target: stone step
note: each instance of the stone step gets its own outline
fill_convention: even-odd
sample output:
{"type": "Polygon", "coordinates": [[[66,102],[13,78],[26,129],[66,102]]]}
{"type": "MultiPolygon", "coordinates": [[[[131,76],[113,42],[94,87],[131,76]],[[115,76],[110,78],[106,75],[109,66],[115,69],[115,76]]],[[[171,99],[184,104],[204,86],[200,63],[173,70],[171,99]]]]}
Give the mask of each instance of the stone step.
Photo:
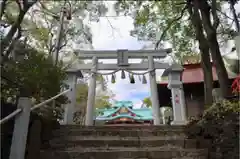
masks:
{"type": "Polygon", "coordinates": [[[129,136],[185,136],[184,133],[183,129],[155,129],[157,130],[151,129],[149,126],[149,129],[133,129],[135,128],[129,129],[122,129],[124,128],[118,129],[106,129],[108,128],[102,129],[87,129],[73,128],[69,128],[63,127],[65,128],[61,128],[54,131],[53,134],[55,137],[70,136],[120,136],[124,137],[129,136]]]}
{"type": "Polygon", "coordinates": [[[68,129],[66,130],[72,129],[89,130],[93,130],[97,131],[102,130],[135,130],[150,130],[154,131],[159,130],[167,130],[165,131],[174,130],[184,130],[185,126],[173,125],[157,125],[159,126],[151,125],[121,125],[113,126],[115,125],[103,126],[90,126],[72,125],[62,125],[58,128],[61,129],[68,129]]]}
{"type": "Polygon", "coordinates": [[[207,150],[201,149],[197,150],[193,149],[189,149],[169,148],[163,148],[159,147],[151,148],[132,148],[120,147],[122,148],[105,150],[93,149],[94,148],[89,149],[85,149],[85,151],[42,151],[40,154],[40,159],[114,159],[131,158],[135,158],[133,159],[139,158],[160,159],[169,159],[178,158],[185,159],[189,158],[194,159],[207,159],[208,154],[207,150]]]}
{"type": "Polygon", "coordinates": [[[62,150],[66,149],[68,150],[81,149],[87,147],[159,147],[167,145],[172,145],[183,148],[206,148],[208,145],[208,140],[203,140],[200,142],[196,140],[190,139],[179,138],[153,137],[140,137],[142,138],[136,137],[84,137],[78,137],[80,136],[73,137],[69,136],[71,137],[63,138],[57,138],[50,141],[51,148],[55,150],[62,150]]]}
{"type": "Polygon", "coordinates": [[[122,130],[131,130],[141,131],[145,130],[152,131],[170,131],[168,130],[175,131],[183,131],[185,128],[185,126],[171,125],[173,126],[167,125],[160,125],[156,126],[152,125],[129,125],[125,126],[127,125],[120,126],[122,125],[116,126],[90,126],[72,125],[62,125],[58,128],[61,130],[75,130],[90,131],[88,130],[96,131],[109,130],[107,131],[122,130]]]}

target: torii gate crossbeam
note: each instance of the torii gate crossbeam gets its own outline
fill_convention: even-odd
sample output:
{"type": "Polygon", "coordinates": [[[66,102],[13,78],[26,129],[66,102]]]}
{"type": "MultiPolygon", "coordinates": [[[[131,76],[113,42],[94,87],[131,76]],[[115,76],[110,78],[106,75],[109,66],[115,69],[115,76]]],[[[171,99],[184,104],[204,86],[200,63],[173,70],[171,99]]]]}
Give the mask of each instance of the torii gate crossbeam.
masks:
{"type": "Polygon", "coordinates": [[[96,50],[98,51],[90,50],[75,50],[74,52],[78,57],[80,59],[93,59],[91,58],[95,56],[99,59],[114,59],[118,58],[118,53],[123,52],[129,57],[127,58],[138,58],[143,59],[141,58],[146,58],[149,56],[151,56],[155,58],[162,58],[166,57],[167,54],[172,52],[172,50],[170,47],[169,49],[153,50],[96,50]]]}
{"type": "MultiPolygon", "coordinates": [[[[136,63],[130,64],[126,67],[119,67],[118,65],[114,64],[108,64],[98,63],[98,70],[115,70],[119,69],[130,70],[141,71],[149,69],[149,65],[148,62],[142,62],[144,63],[134,64],[136,63]]],[[[152,66],[156,69],[165,69],[169,67],[169,64],[165,63],[154,63],[154,66],[152,66]]],[[[84,70],[91,70],[92,68],[92,63],[89,63],[85,64],[79,64],[78,67],[79,69],[84,70]]]]}

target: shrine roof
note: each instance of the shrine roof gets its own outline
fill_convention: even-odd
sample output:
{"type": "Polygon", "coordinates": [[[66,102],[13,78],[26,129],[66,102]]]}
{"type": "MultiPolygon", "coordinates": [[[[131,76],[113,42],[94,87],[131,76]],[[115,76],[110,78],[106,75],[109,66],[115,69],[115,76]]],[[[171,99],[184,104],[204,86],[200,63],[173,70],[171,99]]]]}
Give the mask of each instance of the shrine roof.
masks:
{"type": "MultiPolygon", "coordinates": [[[[184,84],[191,83],[200,83],[204,81],[204,76],[203,71],[201,65],[201,64],[197,63],[199,64],[189,64],[183,65],[184,69],[182,75],[182,80],[184,84]]],[[[168,84],[168,78],[166,73],[165,72],[162,74],[162,78],[163,80],[158,83],[160,84],[168,84]]],[[[216,81],[218,80],[215,66],[214,65],[212,66],[213,80],[216,81]]],[[[229,78],[232,79],[236,77],[236,74],[233,73],[228,71],[229,78]]]]}
{"type": "Polygon", "coordinates": [[[114,107],[120,107],[124,106],[127,107],[132,107],[133,106],[133,102],[131,101],[116,101],[113,106],[114,107]]]}
{"type": "Polygon", "coordinates": [[[128,118],[136,120],[152,120],[153,119],[152,116],[134,116],[134,117],[130,115],[126,114],[122,114],[124,115],[120,115],[108,117],[100,116],[95,119],[98,120],[113,120],[119,118],[128,118]]]}
{"type": "Polygon", "coordinates": [[[124,117],[131,118],[137,120],[151,120],[153,119],[152,114],[152,112],[150,108],[146,108],[132,109],[129,107],[122,105],[118,107],[114,107],[109,109],[100,110],[102,111],[102,115],[100,115],[95,119],[98,120],[112,120],[118,118],[124,117]],[[122,108],[126,108],[130,113],[123,113],[119,113],[115,116],[112,116],[116,113],[122,108]],[[131,113],[136,114],[134,115],[136,116],[132,116],[129,114],[131,113]]]}

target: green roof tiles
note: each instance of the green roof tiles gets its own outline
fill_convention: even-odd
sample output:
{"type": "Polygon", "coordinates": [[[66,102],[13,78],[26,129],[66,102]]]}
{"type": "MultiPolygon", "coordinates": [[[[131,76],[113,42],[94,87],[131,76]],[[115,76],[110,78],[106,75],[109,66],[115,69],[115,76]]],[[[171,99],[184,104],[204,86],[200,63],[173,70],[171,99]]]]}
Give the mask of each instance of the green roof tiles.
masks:
{"type": "Polygon", "coordinates": [[[130,118],[136,120],[151,120],[153,119],[152,115],[152,111],[151,108],[146,108],[132,109],[133,105],[134,104],[130,101],[118,101],[114,103],[113,107],[109,109],[104,109],[98,110],[96,111],[101,112],[99,116],[97,116],[96,120],[107,120],[105,121],[113,120],[119,118],[130,118]]]}

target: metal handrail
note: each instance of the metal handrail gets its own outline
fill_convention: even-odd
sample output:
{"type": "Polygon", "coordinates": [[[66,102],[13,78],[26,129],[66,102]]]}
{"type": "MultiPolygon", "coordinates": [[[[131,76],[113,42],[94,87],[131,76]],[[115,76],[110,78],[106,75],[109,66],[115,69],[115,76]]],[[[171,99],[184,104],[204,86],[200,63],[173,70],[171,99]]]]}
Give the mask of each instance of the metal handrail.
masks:
{"type": "MultiPolygon", "coordinates": [[[[31,108],[31,111],[36,109],[44,105],[45,105],[55,99],[62,95],[63,95],[70,91],[72,89],[68,89],[51,98],[47,100],[46,100],[43,102],[36,105],[31,108]]],[[[17,115],[22,112],[22,109],[19,108],[17,109],[13,112],[7,116],[0,120],[0,125],[4,124],[5,123],[17,115]]]]}
{"type": "Polygon", "coordinates": [[[5,123],[17,115],[21,112],[22,112],[22,109],[19,108],[17,109],[13,112],[7,116],[0,120],[0,125],[4,124],[5,123]]]}
{"type": "Polygon", "coordinates": [[[31,109],[31,111],[32,111],[42,106],[47,104],[57,98],[60,97],[60,96],[65,94],[69,92],[71,89],[68,89],[64,91],[53,97],[48,99],[49,100],[45,100],[45,101],[33,106],[31,109]]]}

